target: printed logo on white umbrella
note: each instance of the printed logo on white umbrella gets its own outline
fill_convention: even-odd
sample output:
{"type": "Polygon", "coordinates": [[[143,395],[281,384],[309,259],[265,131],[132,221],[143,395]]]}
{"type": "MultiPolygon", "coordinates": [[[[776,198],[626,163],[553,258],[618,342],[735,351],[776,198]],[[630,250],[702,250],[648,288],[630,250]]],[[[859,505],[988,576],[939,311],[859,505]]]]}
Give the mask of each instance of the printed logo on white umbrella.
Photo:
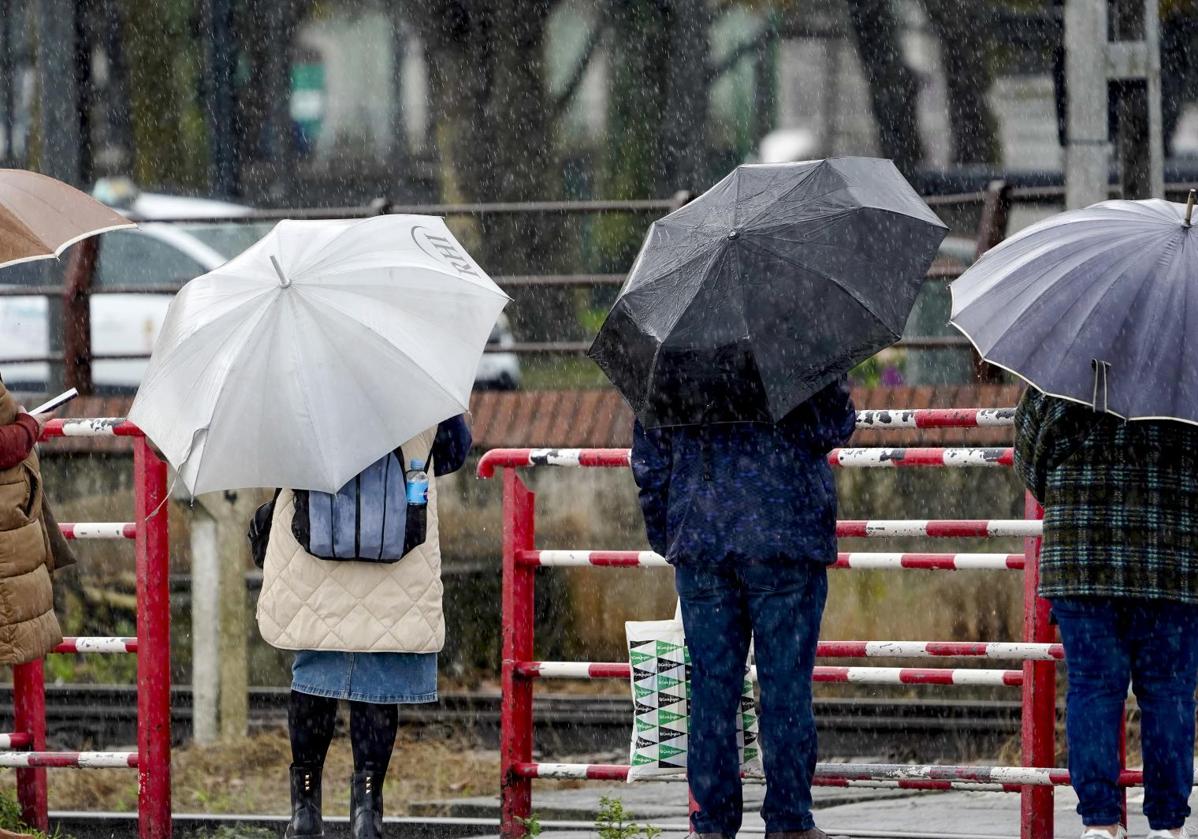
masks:
{"type": "Polygon", "coordinates": [[[456,242],[451,238],[433,233],[429,229],[422,226],[417,226],[412,228],[411,234],[414,242],[424,253],[439,262],[448,266],[459,273],[476,277],[479,276],[468,258],[459,250],[456,242]]]}

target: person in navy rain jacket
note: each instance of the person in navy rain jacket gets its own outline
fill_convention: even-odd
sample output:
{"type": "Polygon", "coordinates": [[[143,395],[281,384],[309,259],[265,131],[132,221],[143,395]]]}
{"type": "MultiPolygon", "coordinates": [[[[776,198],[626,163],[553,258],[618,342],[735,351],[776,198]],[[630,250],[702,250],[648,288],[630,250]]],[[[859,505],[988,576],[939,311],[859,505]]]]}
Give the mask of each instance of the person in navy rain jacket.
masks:
{"type": "Polygon", "coordinates": [[[692,695],[688,744],[688,782],[699,809],[692,823],[698,835],[734,837],[741,826],[743,808],[736,733],[742,682],[752,638],[761,691],[760,728],[767,789],[762,811],[768,837],[816,839],[827,836],[813,824],[811,790],[817,747],[810,688],[820,624],[827,593],[826,567],[836,561],[836,489],[826,454],[852,436],[856,416],[845,378],[824,388],[776,424],[747,422],[647,429],[635,423],[632,465],[651,547],[675,566],[675,578],[692,666],[692,695]]]}

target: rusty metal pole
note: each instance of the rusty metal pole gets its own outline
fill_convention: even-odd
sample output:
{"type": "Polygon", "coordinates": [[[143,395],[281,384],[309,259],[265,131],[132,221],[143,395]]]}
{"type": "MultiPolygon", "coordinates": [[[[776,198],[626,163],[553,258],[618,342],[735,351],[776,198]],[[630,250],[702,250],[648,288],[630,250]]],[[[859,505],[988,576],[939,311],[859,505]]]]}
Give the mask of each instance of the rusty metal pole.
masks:
{"type": "Polygon", "coordinates": [[[66,388],[75,387],[82,396],[93,393],[92,368],[92,351],[90,325],[90,296],[99,255],[100,239],[94,236],[83,240],[73,247],[65,274],[62,310],[64,378],[66,388]]]}
{"type": "MultiPolygon", "coordinates": [[[[997,179],[988,183],[984,196],[977,234],[975,253],[975,260],[979,258],[987,251],[1006,238],[1012,201],[1011,186],[1005,180],[997,179]]],[[[986,384],[1001,383],[1001,372],[996,368],[988,364],[975,352],[973,356],[974,376],[975,381],[986,384]]]]}

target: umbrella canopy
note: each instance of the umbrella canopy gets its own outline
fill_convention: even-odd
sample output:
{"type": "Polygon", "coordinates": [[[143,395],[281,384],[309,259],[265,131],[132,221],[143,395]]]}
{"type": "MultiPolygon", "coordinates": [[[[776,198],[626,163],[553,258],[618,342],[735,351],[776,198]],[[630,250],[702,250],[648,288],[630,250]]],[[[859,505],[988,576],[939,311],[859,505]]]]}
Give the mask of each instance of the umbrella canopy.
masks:
{"type": "Polygon", "coordinates": [[[1198,422],[1198,367],[1187,347],[1198,338],[1198,240],[1186,220],[1186,206],[1160,200],[1134,201],[1114,200],[1057,215],[1021,231],[992,249],[952,284],[952,323],[969,338],[986,361],[1009,370],[1045,392],[1132,419],[1167,418],[1198,422]]]}
{"type": "Polygon", "coordinates": [[[466,410],[475,372],[490,331],[508,298],[459,245],[439,217],[389,215],[350,221],[281,221],[265,238],[223,266],[188,283],[172,303],[129,417],[160,447],[192,493],[247,487],[287,487],[335,492],[370,463],[424,429],[466,410]]]}
{"type": "Polygon", "coordinates": [[[790,164],[741,166],[696,200],[653,224],[618,298],[588,353],[628,399],[641,421],[649,427],[727,421],[776,421],[856,364],[899,339],[927,269],[947,230],[888,159],[839,158],[790,164]]]}
{"type": "Polygon", "coordinates": [[[36,173],[22,170],[0,169],[0,267],[41,259],[55,258],[71,245],[89,236],[113,230],[136,227],[128,219],[82,192],[58,180],[36,173]]]}

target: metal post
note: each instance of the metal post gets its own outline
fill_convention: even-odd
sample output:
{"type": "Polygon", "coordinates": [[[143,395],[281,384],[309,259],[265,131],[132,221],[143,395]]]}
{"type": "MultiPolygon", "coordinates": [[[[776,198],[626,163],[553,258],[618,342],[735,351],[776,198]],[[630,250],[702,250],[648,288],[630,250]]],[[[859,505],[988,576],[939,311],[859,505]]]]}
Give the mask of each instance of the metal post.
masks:
{"type": "Polygon", "coordinates": [[[134,444],[138,665],[138,721],[139,835],[141,839],[170,839],[172,831],[170,761],[171,740],[170,683],[169,551],[166,464],[153,452],[145,438],[137,438],[134,444]]]}
{"type": "Polygon", "coordinates": [[[64,386],[77,388],[81,395],[91,395],[93,391],[91,330],[90,325],[90,301],[95,272],[99,257],[100,237],[93,236],[83,240],[73,247],[65,275],[63,295],[62,320],[64,375],[64,386]]]}
{"type": "MultiPolygon", "coordinates": [[[[1021,765],[1029,767],[1053,767],[1055,762],[1056,682],[1055,662],[1026,661],[1023,665],[1021,732],[1021,765]]],[[[1051,643],[1054,639],[1054,630],[1050,623],[1050,603],[1038,596],[1039,566],[1041,538],[1025,538],[1024,599],[1024,623],[1023,638],[1024,642],[1051,643]]],[[[1025,787],[1021,794],[1021,839],[1050,839],[1054,834],[1053,787],[1025,787]]],[[[1025,498],[1025,518],[1041,519],[1044,511],[1029,492],[1025,498]]]]}
{"type": "Polygon", "coordinates": [[[1108,160],[1107,80],[1105,58],[1107,39],[1107,0],[1067,0],[1065,8],[1065,33],[1066,55],[1065,62],[1067,109],[1065,163],[1066,209],[1084,207],[1107,198],[1109,177],[1108,160]]]}
{"type": "MultiPolygon", "coordinates": [[[[13,666],[14,731],[29,734],[31,738],[30,750],[35,751],[46,751],[46,727],[43,660],[13,666]]],[[[29,826],[44,832],[48,830],[48,810],[46,770],[42,768],[16,770],[18,799],[20,806],[22,820],[29,826]]]]}
{"type": "Polygon", "coordinates": [[[1113,24],[1112,41],[1107,47],[1106,73],[1112,81],[1117,109],[1117,130],[1116,144],[1123,198],[1133,199],[1163,197],[1163,146],[1161,120],[1158,0],[1113,0],[1111,20],[1113,24]]]}
{"type": "MultiPolygon", "coordinates": [[[[997,179],[989,182],[984,195],[982,209],[979,220],[975,250],[975,259],[979,258],[987,251],[1002,241],[1007,235],[1010,210],[1012,205],[1011,186],[1005,180],[997,179]]],[[[1002,374],[998,369],[984,362],[979,354],[974,350],[973,354],[974,379],[980,383],[998,383],[1002,381],[1002,374]]]]}
{"type": "Polygon", "coordinates": [[[533,741],[532,681],[515,673],[515,662],[532,660],[534,647],[534,568],[516,562],[519,551],[533,549],[535,538],[535,495],[529,491],[516,470],[507,467],[503,476],[503,506],[502,653],[501,759],[501,834],[504,839],[516,839],[526,834],[526,820],[531,817],[531,779],[516,776],[513,770],[515,764],[531,761],[533,741]]]}
{"type": "Polygon", "coordinates": [[[191,592],[192,677],[193,739],[200,744],[210,744],[216,742],[218,735],[218,703],[220,692],[219,618],[220,610],[220,560],[217,539],[217,524],[204,503],[196,504],[190,530],[190,541],[192,557],[191,592]]]}

